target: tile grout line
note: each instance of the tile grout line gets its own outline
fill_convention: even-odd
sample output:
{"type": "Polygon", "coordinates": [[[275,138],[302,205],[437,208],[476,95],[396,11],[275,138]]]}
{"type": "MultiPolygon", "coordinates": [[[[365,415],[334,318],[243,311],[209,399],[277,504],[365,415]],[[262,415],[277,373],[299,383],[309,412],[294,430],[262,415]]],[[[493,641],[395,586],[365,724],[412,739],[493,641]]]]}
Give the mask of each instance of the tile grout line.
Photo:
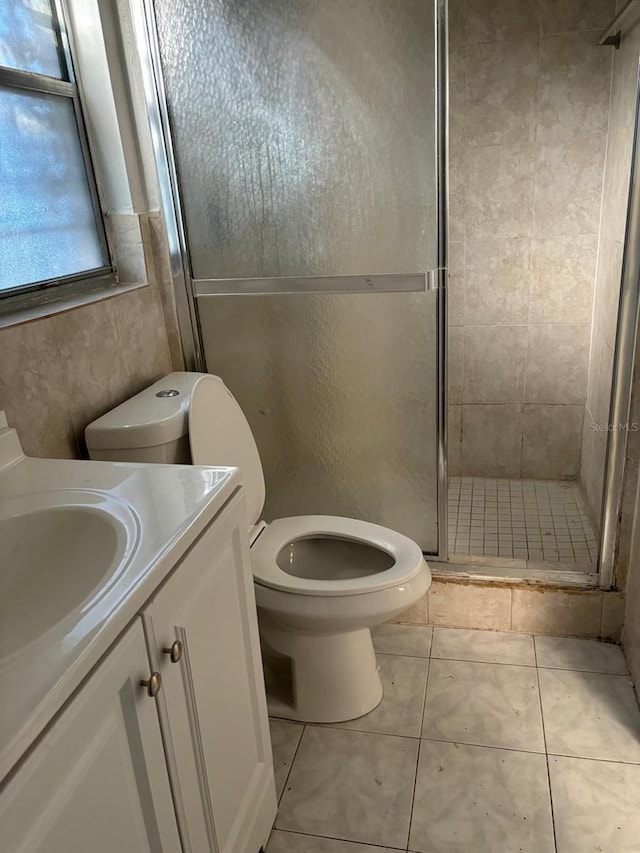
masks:
{"type": "Polygon", "coordinates": [[[534,649],[534,657],[536,665],[536,679],[538,687],[538,694],[544,745],[545,749],[545,762],[547,773],[547,780],[549,795],[550,812],[555,851],[558,853],[558,847],[556,831],[555,815],[550,774],[549,757],[542,699],[542,694],[540,680],[540,668],[538,665],[538,653],[535,635],[531,635],[534,649]]]}
{"type": "Polygon", "coordinates": [[[367,842],[359,842],[337,836],[329,835],[319,835],[307,832],[297,829],[277,829],[277,831],[293,835],[300,835],[309,838],[334,841],[338,841],[354,845],[369,846],[375,851],[379,850],[382,851],[386,849],[398,851],[398,853],[406,853],[407,847],[398,847],[387,845],[383,848],[378,845],[372,845],[367,842]]]}
{"type": "MultiPolygon", "coordinates": [[[[611,672],[607,672],[600,670],[574,669],[567,667],[557,667],[552,666],[538,665],[538,670],[547,670],[553,672],[571,672],[580,675],[592,675],[605,676],[617,678],[623,678],[629,680],[630,677],[628,673],[611,672]]],[[[590,640],[593,638],[563,638],[559,637],[558,639],[581,639],[590,640]]],[[[595,642],[601,642],[603,641],[595,640],[595,642]]]]}
{"type": "Polygon", "coordinates": [[[550,752],[549,757],[568,759],[572,761],[583,761],[596,762],[611,765],[619,765],[623,767],[640,767],[640,761],[635,762],[629,761],[624,761],[604,758],[580,756],[571,754],[550,752]]]}
{"type": "MultiPolygon", "coordinates": [[[[295,748],[287,774],[285,778],[282,790],[278,799],[278,810],[280,805],[281,800],[284,795],[287,788],[287,784],[291,774],[302,740],[308,724],[302,724],[302,731],[295,748]]],[[[287,721],[291,723],[296,721],[287,721]]],[[[274,719],[280,719],[279,717],[274,719]]],[[[274,823],[274,829],[275,827],[275,821],[274,823]]]]}
{"type": "MultiPolygon", "coordinates": [[[[450,661],[455,662],[475,664],[484,664],[494,666],[510,666],[531,669],[535,668],[536,664],[510,663],[512,662],[490,661],[464,658],[448,657],[436,657],[432,657],[432,660],[450,661]]],[[[517,636],[528,636],[525,634],[517,634],[517,636]]]]}
{"type": "MultiPolygon", "coordinates": [[[[415,803],[418,771],[419,767],[421,744],[421,737],[418,741],[418,746],[413,784],[412,796],[407,833],[406,851],[409,851],[411,832],[415,803]]],[[[426,700],[426,684],[425,686],[425,702],[426,700]]],[[[423,717],[424,719],[424,704],[423,706],[423,717]]],[[[422,728],[423,719],[421,723],[422,728]]]]}
{"type": "Polygon", "coordinates": [[[536,750],[489,744],[485,744],[460,740],[461,739],[451,740],[436,737],[420,736],[419,741],[427,741],[431,743],[438,743],[472,747],[476,749],[487,750],[497,750],[516,753],[526,755],[534,755],[545,756],[545,752],[536,750]]]}
{"type": "MultiPolygon", "coordinates": [[[[377,650],[377,654],[385,656],[398,657],[405,657],[420,660],[437,660],[476,664],[484,664],[496,666],[511,666],[531,669],[536,668],[558,672],[571,672],[583,674],[606,675],[629,679],[629,673],[612,672],[601,669],[577,669],[567,666],[516,663],[508,661],[492,661],[467,658],[420,655],[401,652],[388,652],[377,650]]],[[[604,642],[594,638],[566,637],[549,635],[556,639],[573,639],[597,642],[604,642]]],[[[524,632],[512,632],[518,637],[535,636],[524,632]]],[[[449,630],[474,630],[483,631],[486,629],[463,629],[449,628],[445,626],[437,626],[449,630]]],[[[612,647],[619,648],[619,644],[611,643],[612,647]]],[[[287,720],[287,718],[271,717],[275,719],[287,720]]]]}
{"type": "Polygon", "coordinates": [[[414,735],[400,734],[392,732],[383,732],[370,729],[360,729],[352,727],[345,728],[342,723],[308,723],[307,727],[333,731],[349,732],[374,735],[384,737],[400,738],[406,740],[411,740],[415,741],[421,739],[421,735],[414,735]]]}
{"type": "Polygon", "coordinates": [[[409,850],[414,808],[415,804],[421,745],[421,737],[424,725],[424,718],[426,707],[427,694],[431,664],[431,656],[436,629],[432,628],[429,646],[429,656],[427,660],[427,672],[424,686],[422,706],[420,718],[420,737],[418,741],[418,748],[417,752],[410,811],[407,831],[406,850],[409,850]]]}

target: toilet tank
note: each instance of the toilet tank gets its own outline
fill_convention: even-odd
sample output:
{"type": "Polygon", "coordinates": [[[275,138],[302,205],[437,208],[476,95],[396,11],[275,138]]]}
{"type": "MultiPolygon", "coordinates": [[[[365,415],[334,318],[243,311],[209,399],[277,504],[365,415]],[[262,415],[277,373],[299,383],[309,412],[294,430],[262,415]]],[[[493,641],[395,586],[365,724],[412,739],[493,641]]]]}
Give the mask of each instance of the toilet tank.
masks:
{"type": "Polygon", "coordinates": [[[203,375],[199,373],[176,372],[168,375],[88,425],[85,431],[85,438],[90,457],[95,460],[176,464],[191,464],[189,444],[188,423],[189,407],[193,385],[203,375]]]}

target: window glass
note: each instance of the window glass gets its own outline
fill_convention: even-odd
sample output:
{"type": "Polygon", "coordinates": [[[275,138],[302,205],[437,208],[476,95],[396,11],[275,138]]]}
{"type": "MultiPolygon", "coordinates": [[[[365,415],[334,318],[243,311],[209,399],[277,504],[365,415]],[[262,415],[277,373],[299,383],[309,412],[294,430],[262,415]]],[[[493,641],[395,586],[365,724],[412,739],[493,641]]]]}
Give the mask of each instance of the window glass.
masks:
{"type": "Polygon", "coordinates": [[[19,286],[101,268],[104,263],[72,99],[55,95],[0,87],[0,291],[19,286]]]}
{"type": "Polygon", "coordinates": [[[53,17],[51,6],[48,0],[0,0],[0,66],[38,73],[54,77],[61,77],[61,68],[53,17]]]}

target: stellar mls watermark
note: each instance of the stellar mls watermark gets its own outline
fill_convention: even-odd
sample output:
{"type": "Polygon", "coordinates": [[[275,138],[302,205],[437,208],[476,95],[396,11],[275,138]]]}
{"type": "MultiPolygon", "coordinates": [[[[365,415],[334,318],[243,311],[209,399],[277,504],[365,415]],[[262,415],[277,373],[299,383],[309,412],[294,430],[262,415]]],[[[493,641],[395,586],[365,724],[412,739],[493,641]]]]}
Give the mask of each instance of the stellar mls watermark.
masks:
{"type": "Polygon", "coordinates": [[[598,423],[592,422],[588,425],[590,430],[596,432],[614,432],[616,431],[634,433],[640,431],[640,426],[637,422],[615,423],[598,423]]]}

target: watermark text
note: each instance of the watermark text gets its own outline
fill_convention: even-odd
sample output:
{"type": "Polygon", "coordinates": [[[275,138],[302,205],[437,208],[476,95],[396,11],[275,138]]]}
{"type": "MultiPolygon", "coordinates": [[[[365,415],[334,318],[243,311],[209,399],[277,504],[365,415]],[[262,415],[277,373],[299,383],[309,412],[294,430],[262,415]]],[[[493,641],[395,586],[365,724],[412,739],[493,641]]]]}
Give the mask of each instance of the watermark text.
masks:
{"type": "Polygon", "coordinates": [[[640,426],[637,422],[617,423],[599,423],[591,422],[589,425],[589,430],[596,432],[612,432],[616,431],[634,433],[639,431],[640,426]]]}

